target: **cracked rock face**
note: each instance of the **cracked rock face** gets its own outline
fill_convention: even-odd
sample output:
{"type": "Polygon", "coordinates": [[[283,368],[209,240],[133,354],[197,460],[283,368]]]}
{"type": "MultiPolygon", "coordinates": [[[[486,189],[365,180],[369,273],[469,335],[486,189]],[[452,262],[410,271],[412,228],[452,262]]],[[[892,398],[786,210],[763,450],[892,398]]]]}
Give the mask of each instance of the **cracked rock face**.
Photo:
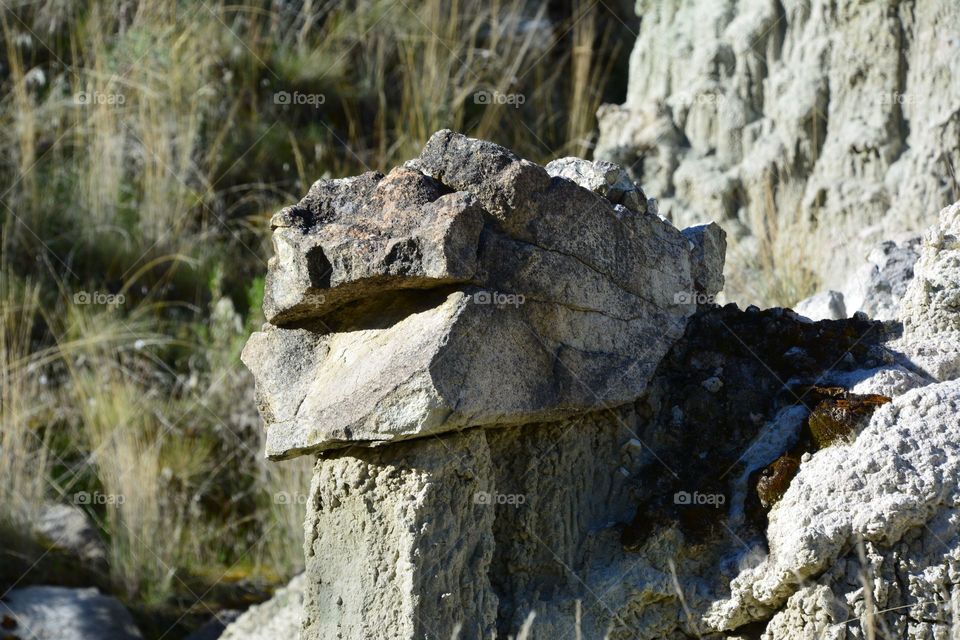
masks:
{"type": "MultiPolygon", "coordinates": [[[[960,45],[957,35],[960,5],[953,0],[927,0],[920,2],[837,2],[830,0],[763,2],[743,0],[638,0],[635,13],[642,18],[631,58],[628,93],[624,105],[604,105],[599,112],[600,134],[595,156],[630,167],[635,181],[658,198],[663,212],[680,226],[706,215],[738,238],[761,237],[772,216],[797,215],[797,219],[814,219],[826,233],[813,260],[825,287],[841,290],[848,272],[877,242],[906,231],[920,231],[929,224],[929,214],[960,198],[956,175],[960,160],[960,45]]],[[[861,307],[848,303],[850,314],[861,307]]]]}
{"type": "Polygon", "coordinates": [[[557,166],[580,170],[551,172],[493,144],[442,130],[429,139],[420,157],[388,173],[317,182],[301,202],[278,213],[273,220],[275,254],[269,263],[264,306],[269,325],[251,338],[242,356],[257,378],[261,412],[267,422],[267,454],[277,458],[356,444],[366,445],[436,434],[469,426],[514,424],[562,417],[631,401],[642,393],[657,362],[683,330],[687,316],[723,286],[724,233],[715,225],[701,225],[683,233],[654,214],[646,213],[642,195],[617,166],[565,159],[557,166]]]}

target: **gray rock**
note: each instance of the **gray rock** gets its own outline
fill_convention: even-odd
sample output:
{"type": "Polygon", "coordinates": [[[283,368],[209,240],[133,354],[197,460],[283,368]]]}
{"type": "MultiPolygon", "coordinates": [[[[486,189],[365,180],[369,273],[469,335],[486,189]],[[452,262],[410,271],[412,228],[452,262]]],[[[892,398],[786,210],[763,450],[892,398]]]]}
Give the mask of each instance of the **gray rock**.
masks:
{"type": "Polygon", "coordinates": [[[682,233],[690,241],[694,267],[692,275],[694,280],[694,286],[697,292],[710,297],[709,302],[713,302],[713,296],[723,289],[724,283],[723,271],[715,269],[714,265],[724,263],[726,252],[726,235],[720,226],[715,223],[695,225],[684,229],[682,233]]]}
{"type": "Polygon", "coordinates": [[[903,323],[904,334],[901,347],[916,365],[938,380],[960,378],[960,240],[960,201],[940,211],[938,225],[929,230],[924,236],[919,258],[914,268],[915,275],[908,287],[901,304],[900,317],[903,323]]]}
{"type": "Polygon", "coordinates": [[[198,629],[187,636],[184,640],[217,640],[222,637],[227,627],[238,619],[245,612],[229,609],[217,611],[215,615],[198,629]]]}
{"type": "Polygon", "coordinates": [[[5,620],[4,632],[24,640],[138,640],[142,637],[129,613],[120,602],[111,597],[103,595],[96,589],[74,589],[44,586],[32,586],[9,591],[0,602],[0,617],[5,620]]]}
{"type": "Polygon", "coordinates": [[[475,276],[477,244],[483,215],[473,198],[468,193],[446,193],[441,183],[410,169],[398,168],[385,177],[370,172],[355,178],[318,181],[301,202],[278,213],[272,218],[274,257],[270,260],[265,290],[264,309],[268,321],[280,325],[324,315],[347,305],[361,305],[372,297],[406,289],[422,289],[471,280],[475,276]]]}
{"type": "MultiPolygon", "coordinates": [[[[387,223],[362,218],[381,177],[313,187],[305,211],[339,211],[336,224],[317,219],[298,228],[306,247],[313,238],[343,238],[342,280],[316,292],[339,290],[330,300],[301,298],[295,317],[279,315],[251,338],[242,357],[255,375],[271,458],[318,453],[307,509],[302,634],[304,638],[426,638],[523,636],[538,640],[565,636],[635,638],[720,637],[753,622],[770,638],[838,636],[838,625],[855,637],[867,636],[871,615],[906,637],[948,637],[960,567],[960,381],[933,382],[955,374],[960,333],[956,237],[960,206],[948,209],[926,240],[901,306],[903,333],[890,349],[897,326],[856,317],[813,323],[786,309],[707,305],[722,284],[724,234],[715,224],[678,230],[654,214],[634,211],[488,143],[441,131],[395,178],[405,185],[438,185],[434,192],[476,203],[481,220],[474,244],[460,252],[475,268],[462,279],[428,276],[419,257],[405,261],[413,275],[395,272],[374,248],[421,225],[414,211],[439,201],[399,187],[389,206],[401,213],[387,223]],[[858,400],[874,408],[838,442],[818,449],[806,441],[811,410],[840,409],[843,391],[894,395],[858,400]],[[775,495],[758,491],[758,478],[784,483],[775,495]],[[766,475],[779,459],[797,476],[766,475]],[[867,590],[859,575],[873,576],[867,590]]],[[[233,632],[243,638],[276,616],[290,635],[297,616],[266,607],[233,632]]]]}
{"type": "Polygon", "coordinates": [[[517,424],[552,419],[630,402],[641,394],[657,362],[682,331],[700,296],[713,296],[722,285],[724,234],[717,226],[701,226],[683,233],[655,215],[629,211],[564,178],[550,178],[541,167],[519,159],[502,147],[444,131],[432,136],[419,159],[381,179],[372,176],[317,183],[299,206],[282,211],[274,220],[277,255],[271,259],[265,308],[273,324],[251,338],[242,357],[256,377],[261,413],[267,423],[267,454],[275,459],[354,444],[368,445],[441,433],[469,426],[517,424]],[[384,257],[397,238],[419,238],[406,268],[384,257]],[[318,245],[332,267],[330,283],[307,279],[318,245]],[[445,218],[436,213],[437,204],[444,200],[464,205],[445,218]],[[433,225],[439,219],[462,221],[460,228],[433,225]],[[427,255],[460,256],[431,262],[427,255]]]}
{"type": "Polygon", "coordinates": [[[481,492],[490,490],[491,459],[482,430],[472,430],[456,438],[438,438],[350,455],[338,454],[318,461],[312,487],[306,526],[307,585],[303,639],[386,637],[405,638],[449,638],[458,622],[465,631],[464,637],[489,637],[496,617],[497,599],[488,578],[493,548],[493,506],[482,503],[481,492]]]}
{"type": "Polygon", "coordinates": [[[872,318],[883,320],[894,320],[899,314],[899,305],[914,275],[914,265],[919,257],[921,238],[917,236],[898,241],[888,240],[874,248],[868,255],[867,264],[857,270],[844,287],[844,297],[848,303],[850,312],[862,311],[872,318]]]}
{"type": "Polygon", "coordinates": [[[604,197],[614,204],[621,204],[632,211],[647,212],[647,199],[644,193],[631,179],[626,169],[613,163],[601,160],[591,161],[574,157],[566,157],[552,161],[544,167],[551,177],[561,177],[569,180],[604,197]]]}
{"type": "MultiPolygon", "coordinates": [[[[873,587],[877,600],[873,603],[894,628],[916,627],[920,619],[946,633],[953,615],[945,609],[960,554],[960,534],[956,510],[960,489],[960,423],[955,419],[960,407],[960,382],[950,381],[912,390],[877,411],[868,426],[852,444],[833,446],[818,452],[802,467],[781,501],[773,508],[767,533],[770,554],[762,563],[741,573],[730,585],[731,596],[712,604],[704,620],[716,630],[732,629],[752,621],[767,619],[786,604],[786,610],[768,631],[773,638],[793,637],[796,628],[783,630],[789,619],[804,619],[804,624],[845,622],[848,612],[836,616],[834,607],[822,604],[825,591],[815,590],[788,602],[809,579],[838,589],[841,602],[843,590],[863,592],[855,566],[848,570],[848,561],[842,560],[859,541],[869,544],[879,564],[885,564],[873,587]],[[924,528],[940,543],[923,546],[924,528]],[[925,609],[940,610],[939,615],[930,619],[924,613],[925,609]],[[910,592],[904,592],[900,584],[910,584],[910,592]]],[[[862,601],[860,612],[854,611],[857,624],[867,623],[862,601]]]]}
{"type": "MultiPolygon", "coordinates": [[[[777,226],[786,231],[806,220],[817,234],[807,267],[814,269],[828,289],[842,290],[847,275],[874,244],[901,232],[920,232],[928,223],[926,216],[960,197],[955,174],[960,163],[960,77],[950,71],[960,66],[960,49],[953,26],[960,20],[960,5],[953,0],[929,0],[889,9],[823,0],[772,2],[736,0],[638,0],[635,11],[642,19],[630,61],[629,85],[624,105],[604,105],[598,113],[600,133],[594,157],[628,166],[646,193],[658,196],[663,213],[681,227],[703,217],[717,221],[735,238],[758,239],[777,226]]],[[[744,242],[744,260],[734,255],[734,269],[748,268],[751,242],[744,242]]],[[[733,291],[727,297],[735,300],[745,292],[733,291]]],[[[859,309],[848,300],[849,313],[859,309]]]]}
{"type": "Polygon", "coordinates": [[[848,317],[843,293],[836,291],[830,290],[818,293],[797,303],[794,307],[794,311],[800,315],[815,321],[827,319],[840,319],[848,317]]]}
{"type": "Polygon", "coordinates": [[[106,567],[106,547],[97,529],[82,510],[72,505],[50,503],[43,506],[34,526],[35,532],[54,548],[62,550],[95,567],[106,567]]]}
{"type": "Polygon", "coordinates": [[[273,597],[264,603],[253,606],[230,622],[219,637],[220,640],[257,640],[296,639],[300,637],[300,631],[303,619],[303,598],[306,585],[304,574],[300,574],[291,580],[289,584],[277,590],[273,597]]]}

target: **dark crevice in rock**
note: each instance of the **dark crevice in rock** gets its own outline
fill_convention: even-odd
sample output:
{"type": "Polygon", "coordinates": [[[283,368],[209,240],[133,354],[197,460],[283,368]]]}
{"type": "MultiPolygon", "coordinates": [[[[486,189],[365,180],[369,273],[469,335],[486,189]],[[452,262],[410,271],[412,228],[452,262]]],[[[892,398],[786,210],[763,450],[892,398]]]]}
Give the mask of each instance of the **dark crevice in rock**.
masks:
{"type": "MultiPolygon", "coordinates": [[[[702,309],[690,320],[686,332],[660,364],[644,401],[652,418],[640,438],[657,456],[649,456],[637,482],[640,504],[633,521],[622,528],[622,542],[628,549],[639,550],[650,532],[660,524],[678,523],[686,537],[701,542],[727,534],[727,515],[731,513],[734,481],[751,468],[745,468],[749,448],[764,427],[784,408],[801,404],[810,412],[826,400],[822,395],[811,391],[825,372],[854,370],[879,366],[886,355],[881,344],[885,336],[882,324],[859,317],[811,323],[787,309],[741,310],[732,305],[702,309]]],[[[779,464],[784,468],[768,481],[771,491],[782,481],[789,482],[790,467],[798,467],[803,450],[811,450],[800,435],[779,452],[792,456],[779,464]]],[[[764,523],[746,522],[744,536],[759,535],[764,523]]],[[[760,469],[775,461],[770,459],[759,462],[760,469]]],[[[748,503],[747,512],[757,513],[748,503]]]]}
{"type": "Polygon", "coordinates": [[[321,246],[315,246],[307,250],[305,254],[309,277],[311,286],[315,289],[321,290],[330,288],[332,270],[332,266],[325,254],[321,246]]]}
{"type": "Polygon", "coordinates": [[[360,297],[339,307],[330,313],[319,318],[312,318],[288,323],[283,326],[290,329],[301,328],[324,334],[377,329],[387,329],[414,314],[423,312],[440,306],[451,293],[460,290],[460,286],[456,284],[443,284],[436,281],[430,281],[435,287],[426,289],[404,288],[387,291],[379,291],[368,297],[360,297]]]}

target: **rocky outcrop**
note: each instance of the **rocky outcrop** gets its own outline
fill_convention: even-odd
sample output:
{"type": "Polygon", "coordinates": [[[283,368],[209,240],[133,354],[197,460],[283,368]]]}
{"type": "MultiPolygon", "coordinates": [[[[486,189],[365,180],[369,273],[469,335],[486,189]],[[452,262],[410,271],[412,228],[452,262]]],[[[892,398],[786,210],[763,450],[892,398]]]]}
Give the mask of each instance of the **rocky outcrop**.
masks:
{"type": "Polygon", "coordinates": [[[896,320],[900,314],[900,304],[909,284],[914,276],[914,266],[918,259],[921,241],[920,236],[911,236],[898,240],[887,240],[874,247],[867,256],[866,263],[855,269],[840,291],[834,290],[822,291],[797,303],[793,308],[799,313],[813,319],[839,319],[861,312],[874,319],[888,321],[896,320]]]}
{"type": "Polygon", "coordinates": [[[957,618],[949,607],[958,590],[956,525],[960,392],[951,354],[956,353],[956,206],[941,214],[940,228],[927,235],[900,310],[902,323],[874,321],[865,316],[815,322],[789,310],[715,305],[726,240],[715,224],[678,230],[654,214],[615,168],[567,158],[545,170],[489,143],[441,131],[428,142],[421,157],[388,174],[317,183],[302,203],[276,216],[277,254],[270,264],[269,325],[251,338],[242,357],[255,374],[271,457],[317,453],[306,524],[302,638],[445,638],[552,637],[674,638],[717,635],[778,638],[867,635],[881,623],[902,637],[944,637],[957,618]],[[478,215],[454,253],[438,213],[451,210],[447,220],[478,215]]]}
{"type": "Polygon", "coordinates": [[[107,551],[104,542],[96,528],[84,512],[76,506],[53,503],[49,503],[44,505],[34,526],[35,534],[39,536],[46,542],[48,547],[61,550],[73,556],[82,563],[102,572],[106,571],[107,551]]]}
{"type": "MultiPolygon", "coordinates": [[[[819,230],[806,267],[815,269],[827,287],[839,290],[847,279],[847,266],[858,263],[873,244],[904,231],[920,231],[931,223],[931,213],[960,198],[960,79],[954,71],[960,64],[960,44],[954,27],[960,19],[960,6],[952,0],[838,3],[828,0],[797,1],[733,0],[640,0],[635,8],[642,21],[631,58],[630,81],[625,104],[602,106],[596,157],[625,165],[646,192],[659,198],[662,211],[679,225],[706,214],[749,248],[773,228],[819,230]]],[[[850,314],[860,307],[848,303],[850,314]]]]}

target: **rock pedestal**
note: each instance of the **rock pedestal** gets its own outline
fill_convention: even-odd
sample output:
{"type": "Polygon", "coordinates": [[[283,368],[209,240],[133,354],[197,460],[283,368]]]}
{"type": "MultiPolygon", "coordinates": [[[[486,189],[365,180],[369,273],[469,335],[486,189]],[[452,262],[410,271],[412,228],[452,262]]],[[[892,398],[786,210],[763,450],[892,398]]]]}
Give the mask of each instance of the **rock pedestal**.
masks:
{"type": "Polygon", "coordinates": [[[457,628],[464,638],[514,632],[533,610],[560,629],[574,624],[577,601],[587,597],[579,578],[593,553],[624,554],[613,525],[633,516],[626,480],[640,461],[640,449],[621,450],[639,427],[631,403],[643,394],[657,364],[684,331],[688,317],[723,286],[724,234],[713,224],[680,231],[646,209],[646,198],[616,165],[569,158],[543,169],[496,145],[441,130],[430,139],[420,157],[389,173],[317,182],[303,200],[273,218],[275,255],[270,261],[264,304],[269,325],[251,337],[242,358],[256,375],[260,407],[267,426],[267,454],[274,459],[319,452],[307,524],[307,579],[304,630],[306,638],[450,638],[457,628]]]}

